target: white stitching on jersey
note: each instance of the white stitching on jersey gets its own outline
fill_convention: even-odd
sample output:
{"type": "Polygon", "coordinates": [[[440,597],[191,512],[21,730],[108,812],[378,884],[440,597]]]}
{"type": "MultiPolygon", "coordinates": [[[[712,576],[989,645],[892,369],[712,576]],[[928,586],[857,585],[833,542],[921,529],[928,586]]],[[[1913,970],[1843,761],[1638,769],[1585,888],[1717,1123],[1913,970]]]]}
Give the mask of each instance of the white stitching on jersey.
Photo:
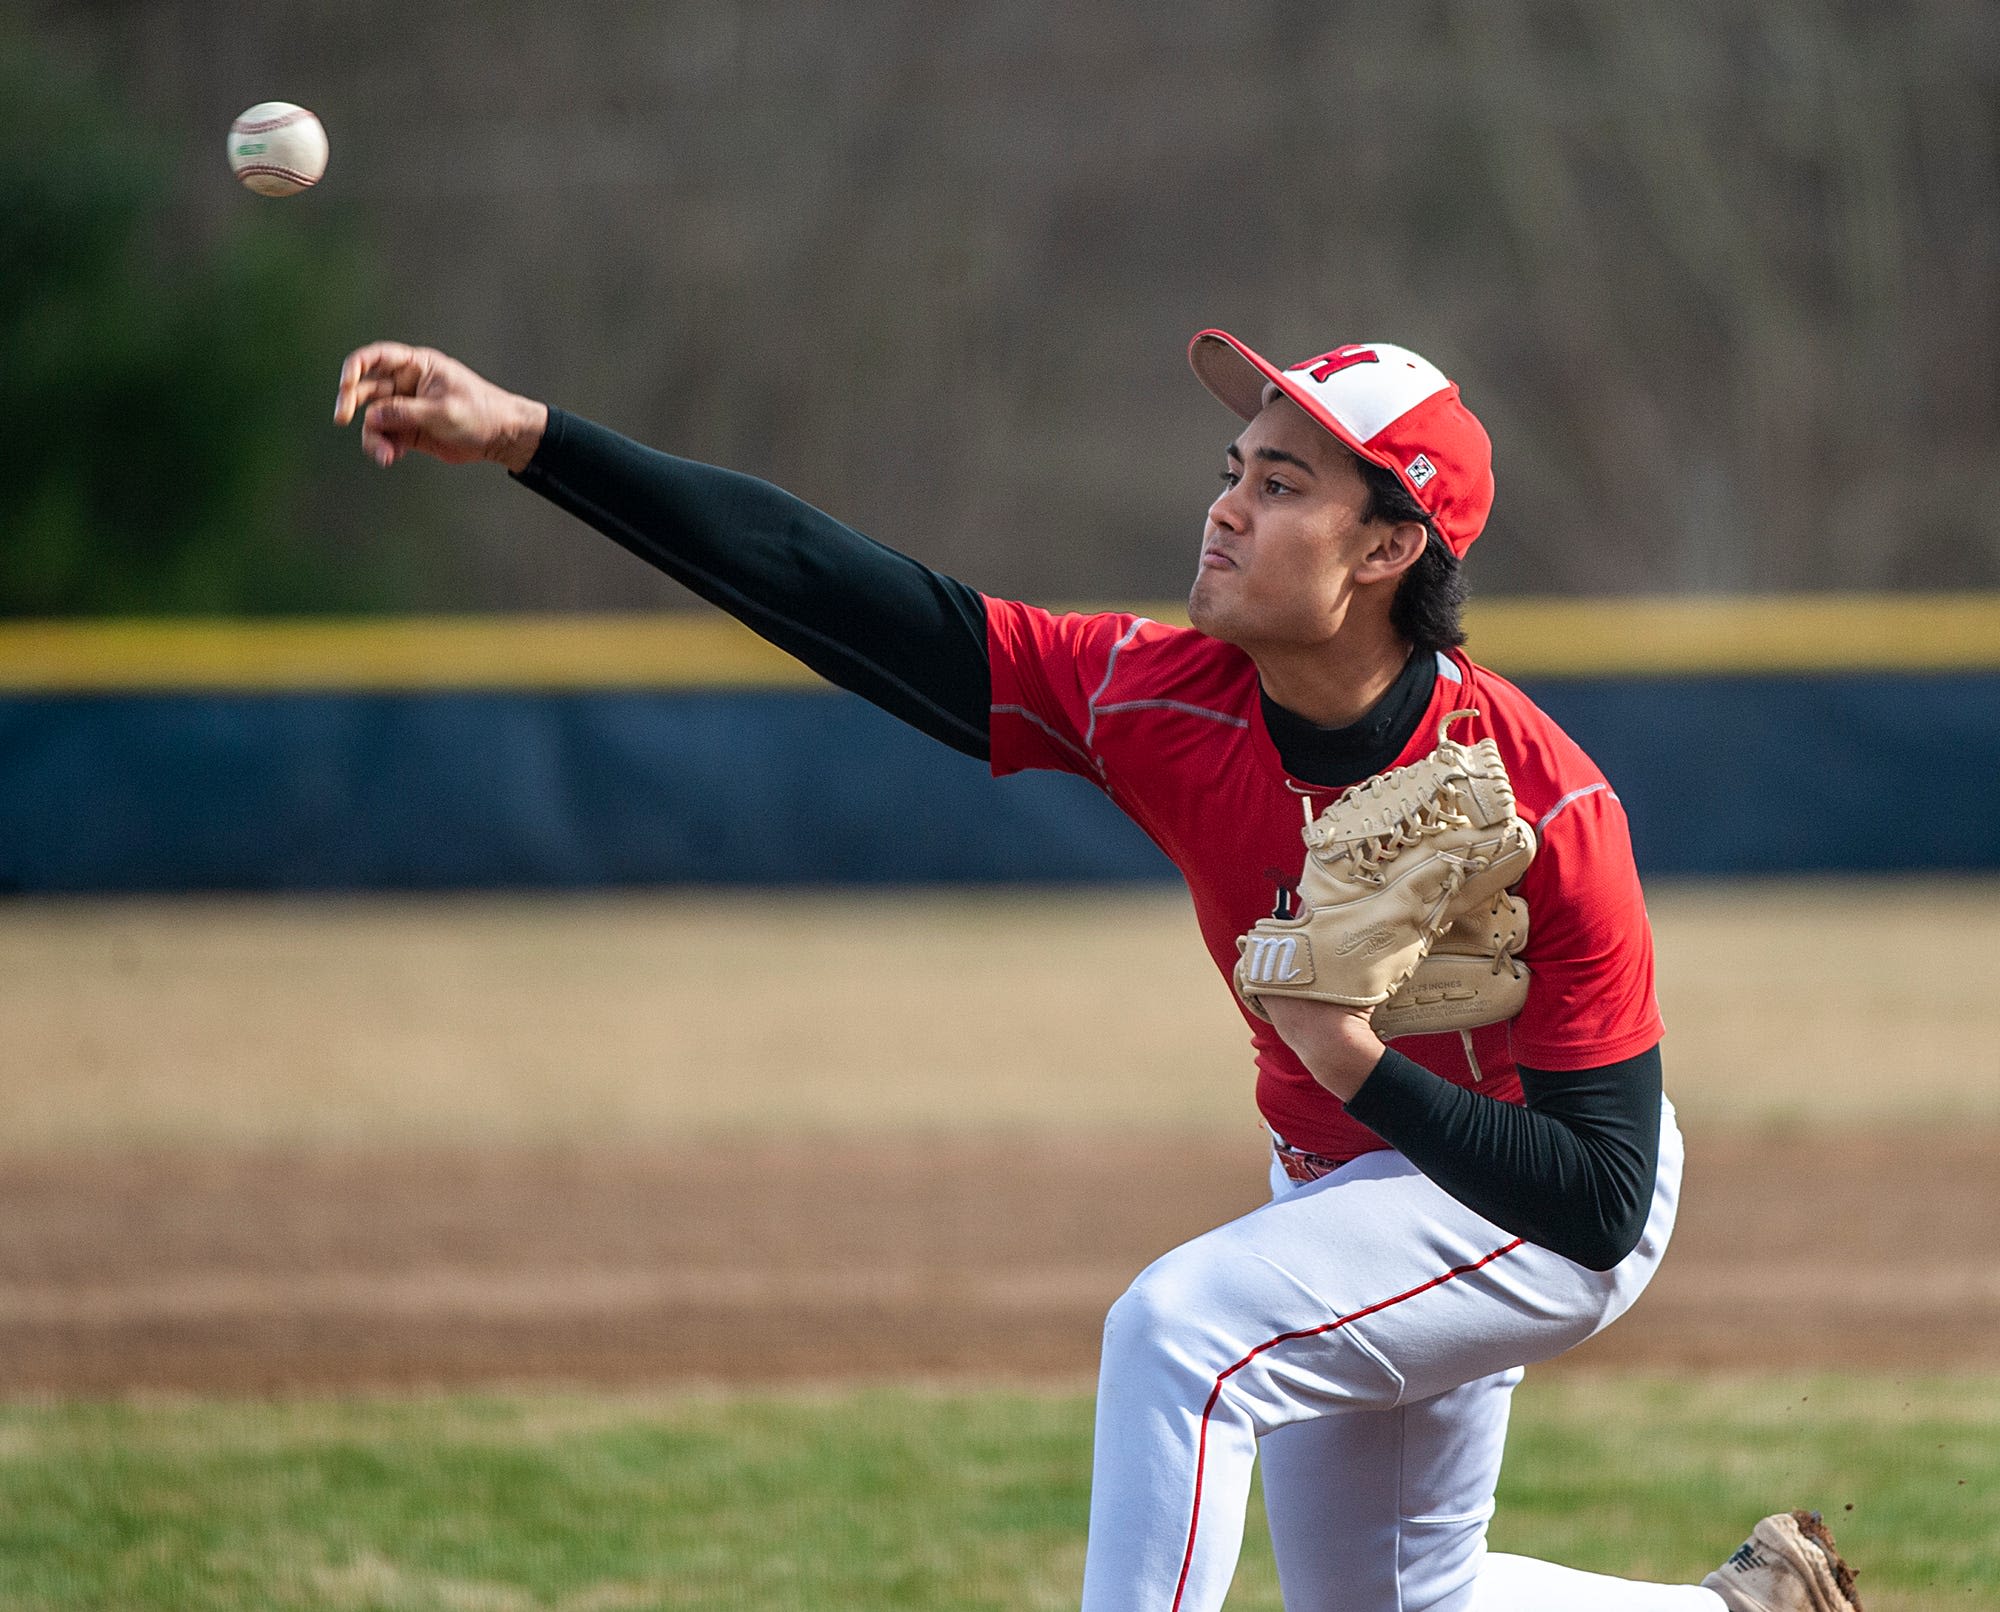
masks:
{"type": "Polygon", "coordinates": [[[1025,707],[1017,705],[994,704],[989,707],[991,715],[1008,714],[1017,715],[1036,727],[1064,748],[1088,763],[1094,771],[1102,772],[1101,766],[1091,754],[1076,745],[1035,712],[1025,707]]]}
{"type": "Polygon", "coordinates": [[[1238,728],[1248,728],[1247,719],[1224,712],[1170,699],[1145,699],[1117,703],[1093,708],[1097,715],[1137,710],[1158,709],[1172,710],[1216,721],[1238,728]]]}
{"type": "Polygon", "coordinates": [[[1152,624],[1148,618],[1141,617],[1136,619],[1128,630],[1113,646],[1107,659],[1107,667],[1102,681],[1087,703],[1090,719],[1084,738],[1085,746],[1093,745],[1098,713],[1097,701],[1107,692],[1114,674],[1116,662],[1120,651],[1133,640],[1144,626],[1152,624]]]}
{"type": "MultiPolygon", "coordinates": [[[[1171,710],[1247,730],[1249,720],[1234,714],[1171,699],[1156,698],[1097,704],[1111,686],[1119,653],[1135,639],[1143,627],[1154,624],[1150,618],[1138,617],[1114,644],[1108,657],[1105,674],[1087,704],[1090,719],[1083,737],[1085,747],[1092,747],[1100,716],[1138,710],[1171,710]]],[[[1019,705],[991,705],[992,714],[1013,714],[1023,717],[1073,754],[1089,762],[1101,778],[1106,766],[1092,749],[1077,746],[1036,713],[1019,705]]]]}
{"type": "Polygon", "coordinates": [[[1548,825],[1555,817],[1576,800],[1597,792],[1610,789],[1608,783],[1599,782],[1591,785],[1580,787],[1563,796],[1536,824],[1536,831],[1538,836],[1545,831],[1548,825]]]}

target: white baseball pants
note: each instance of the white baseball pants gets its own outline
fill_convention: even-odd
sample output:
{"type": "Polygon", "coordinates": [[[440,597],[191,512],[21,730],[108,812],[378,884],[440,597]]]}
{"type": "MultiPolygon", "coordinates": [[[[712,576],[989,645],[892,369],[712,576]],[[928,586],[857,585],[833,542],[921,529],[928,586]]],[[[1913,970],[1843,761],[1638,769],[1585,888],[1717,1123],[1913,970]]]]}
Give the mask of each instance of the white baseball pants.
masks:
{"type": "Polygon", "coordinates": [[[1137,1278],[1106,1319],[1100,1382],[1083,1612],[1214,1612],[1222,1606],[1240,1551],[1253,1465],[1261,1447],[1267,1507],[1286,1612],[1720,1612],[1721,1600],[1706,1589],[1633,1583],[1485,1550],[1512,1391],[1525,1365],[1572,1347],[1623,1314],[1651,1278],[1672,1233],[1683,1151],[1671,1104],[1664,1104],[1658,1182],[1640,1246],[1611,1272],[1594,1272],[1508,1234],[1443,1192],[1396,1151],[1373,1152],[1309,1184],[1292,1183],[1274,1164],[1272,1202],[1163,1256],[1137,1278]]]}

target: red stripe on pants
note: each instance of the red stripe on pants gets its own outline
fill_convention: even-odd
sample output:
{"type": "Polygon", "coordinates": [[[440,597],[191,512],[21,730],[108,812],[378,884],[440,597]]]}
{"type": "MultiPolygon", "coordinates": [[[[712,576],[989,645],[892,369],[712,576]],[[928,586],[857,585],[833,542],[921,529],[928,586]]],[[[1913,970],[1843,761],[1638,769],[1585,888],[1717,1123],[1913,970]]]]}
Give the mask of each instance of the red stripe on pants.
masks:
{"type": "Polygon", "coordinates": [[[1283,1343],[1332,1333],[1356,1320],[1380,1313],[1454,1279],[1474,1272],[1522,1246],[1522,1239],[1517,1238],[1473,1262],[1452,1269],[1405,1292],[1353,1312],[1318,1327],[1281,1334],[1261,1344],[1218,1374],[1202,1415],[1201,1429],[1198,1441],[1194,1495],[1186,1549],[1173,1603],[1174,1612],[1179,1612],[1191,1567],[1199,1519],[1207,1435],[1210,1419],[1227,1380],[1261,1354],[1283,1343]]]}

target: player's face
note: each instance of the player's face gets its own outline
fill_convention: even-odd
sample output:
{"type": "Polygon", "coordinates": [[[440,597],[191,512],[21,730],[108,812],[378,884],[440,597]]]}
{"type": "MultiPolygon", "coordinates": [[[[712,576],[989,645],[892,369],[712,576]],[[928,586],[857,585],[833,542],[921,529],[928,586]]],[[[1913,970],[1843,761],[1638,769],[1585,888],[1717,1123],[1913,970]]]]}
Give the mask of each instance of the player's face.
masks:
{"type": "Polygon", "coordinates": [[[1200,631],[1254,652],[1259,646],[1302,646],[1330,639],[1346,618],[1358,580],[1385,525],[1362,520],[1369,496],[1356,458],[1290,400],[1279,396],[1267,404],[1227,450],[1222,489],[1207,513],[1197,576],[1189,597],[1190,619],[1200,631]]]}

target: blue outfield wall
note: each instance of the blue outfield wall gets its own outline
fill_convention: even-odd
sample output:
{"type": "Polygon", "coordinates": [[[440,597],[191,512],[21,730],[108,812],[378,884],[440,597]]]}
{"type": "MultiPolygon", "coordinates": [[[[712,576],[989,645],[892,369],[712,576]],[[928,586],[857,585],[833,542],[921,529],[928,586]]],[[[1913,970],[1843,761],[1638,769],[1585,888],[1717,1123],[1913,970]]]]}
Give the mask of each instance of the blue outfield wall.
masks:
{"type": "MultiPolygon", "coordinates": [[[[686,883],[794,885],[1159,880],[1172,872],[1143,836],[1082,780],[1044,775],[1004,780],[843,693],[770,688],[747,691],[12,693],[0,698],[0,889],[27,891],[303,890],[576,887],[686,883]]],[[[1523,680],[1525,688],[1596,757],[1626,802],[1642,872],[1653,875],[2000,867],[2000,671],[1523,680]]]]}
{"type": "Polygon", "coordinates": [[[18,890],[389,889],[606,886],[669,883],[770,884],[1135,879],[1168,871],[1150,844],[1081,779],[1039,776],[1013,788],[993,781],[984,765],[951,751],[845,693],[762,691],[738,693],[484,693],[129,696],[0,700],[0,887],[18,890]]]}

